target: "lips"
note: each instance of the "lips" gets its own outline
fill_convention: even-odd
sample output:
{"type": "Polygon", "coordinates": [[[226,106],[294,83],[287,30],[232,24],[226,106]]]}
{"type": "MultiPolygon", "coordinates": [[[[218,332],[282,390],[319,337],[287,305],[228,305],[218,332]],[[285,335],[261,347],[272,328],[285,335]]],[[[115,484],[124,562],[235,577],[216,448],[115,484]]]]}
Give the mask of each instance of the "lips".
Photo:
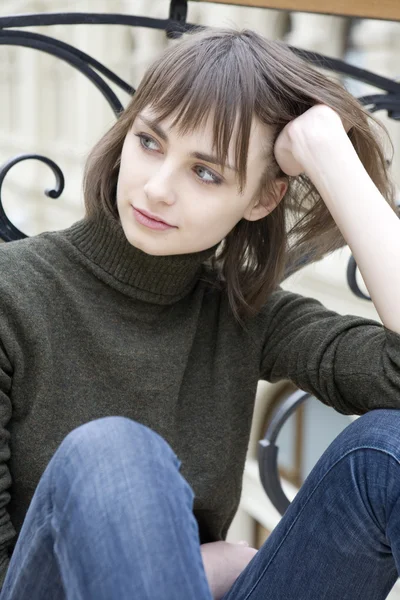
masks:
{"type": "Polygon", "coordinates": [[[132,206],[132,209],[136,222],[143,226],[152,230],[164,231],[174,229],[178,227],[172,226],[160,220],[156,220],[149,217],[138,210],[132,206]]]}
{"type": "Polygon", "coordinates": [[[157,217],[151,213],[148,212],[142,209],[139,209],[135,208],[136,210],[144,215],[149,218],[155,221],[162,223],[171,227],[173,227],[173,225],[157,217]]]}

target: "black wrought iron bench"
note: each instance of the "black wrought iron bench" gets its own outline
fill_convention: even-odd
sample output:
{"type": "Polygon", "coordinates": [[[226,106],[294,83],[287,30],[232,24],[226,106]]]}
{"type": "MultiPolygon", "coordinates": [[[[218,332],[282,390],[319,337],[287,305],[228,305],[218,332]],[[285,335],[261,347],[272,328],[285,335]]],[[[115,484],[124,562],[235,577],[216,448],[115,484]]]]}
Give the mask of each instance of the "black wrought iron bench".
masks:
{"type": "MultiPolygon", "coordinates": [[[[103,24],[150,28],[164,30],[169,38],[175,38],[198,26],[187,22],[187,0],[171,0],[168,20],[130,15],[90,13],[45,13],[0,17],[0,44],[27,47],[49,54],[64,61],[87,77],[98,89],[110,105],[117,119],[124,107],[108,83],[113,82],[121,90],[131,95],[135,92],[134,88],[102,64],[87,54],[72,46],[49,36],[23,30],[27,27],[81,24],[103,24]]],[[[310,398],[310,394],[297,390],[281,403],[271,418],[263,439],[259,441],[258,458],[260,477],[264,488],[274,506],[283,515],[290,503],[282,488],[278,468],[278,454],[277,437],[284,424],[300,405],[310,398]]],[[[342,61],[311,52],[294,48],[295,52],[306,60],[323,68],[372,85],[383,92],[359,97],[359,101],[372,112],[385,110],[390,118],[400,121],[400,83],[348,64],[342,61]]],[[[23,154],[10,159],[0,167],[0,238],[6,242],[28,237],[9,220],[4,210],[1,195],[4,179],[11,168],[22,161],[33,159],[43,162],[51,168],[56,178],[55,189],[46,190],[45,194],[52,198],[59,198],[64,188],[64,176],[59,166],[50,158],[37,154],[23,154]]],[[[227,3],[303,11],[312,10],[316,3],[311,0],[230,0],[212,0],[227,3]]],[[[357,282],[357,266],[354,258],[350,257],[347,269],[347,279],[349,287],[356,296],[367,301],[371,300],[360,288],[357,282]]],[[[389,0],[389,4],[393,1],[393,19],[400,19],[400,9],[397,0],[389,0]]],[[[335,14],[335,0],[324,3],[324,12],[335,14]]],[[[286,278],[303,267],[301,262],[293,266],[286,274],[286,278]]],[[[375,16],[366,2],[367,11],[359,16],[375,16]]],[[[384,18],[391,18],[389,13],[385,13],[384,18]]]]}

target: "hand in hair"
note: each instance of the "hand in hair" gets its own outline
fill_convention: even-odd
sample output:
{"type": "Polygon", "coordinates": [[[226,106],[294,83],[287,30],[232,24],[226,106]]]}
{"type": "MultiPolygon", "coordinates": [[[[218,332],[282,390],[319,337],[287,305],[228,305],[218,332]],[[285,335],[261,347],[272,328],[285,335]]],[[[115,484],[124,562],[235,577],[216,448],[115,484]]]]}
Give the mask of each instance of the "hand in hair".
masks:
{"type": "Polygon", "coordinates": [[[347,124],[345,125],[336,111],[326,105],[318,104],[312,107],[298,117],[288,123],[280,133],[276,141],[274,149],[275,157],[281,169],[289,176],[297,176],[305,171],[305,161],[308,148],[310,144],[316,144],[328,138],[334,140],[336,135],[342,135],[347,133],[351,126],[347,124]]]}

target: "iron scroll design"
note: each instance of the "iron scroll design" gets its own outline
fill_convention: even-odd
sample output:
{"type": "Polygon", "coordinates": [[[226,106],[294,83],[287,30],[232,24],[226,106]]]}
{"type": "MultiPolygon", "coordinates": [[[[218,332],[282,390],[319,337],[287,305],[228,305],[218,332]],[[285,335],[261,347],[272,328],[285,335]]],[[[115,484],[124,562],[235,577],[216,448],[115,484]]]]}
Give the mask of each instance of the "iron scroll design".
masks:
{"type": "MultiPolygon", "coordinates": [[[[5,177],[10,169],[16,164],[29,159],[36,159],[48,165],[52,170],[56,178],[56,187],[53,189],[49,189],[45,190],[45,195],[55,199],[59,197],[64,189],[65,181],[63,173],[58,165],[52,160],[44,156],[36,154],[22,154],[24,155],[19,155],[8,161],[0,170],[0,192],[5,177]]],[[[6,215],[1,200],[0,203],[0,216],[1,238],[5,241],[14,241],[28,237],[28,236],[15,227],[11,222],[6,215]]]]}
{"type": "MultiPolygon", "coordinates": [[[[125,107],[108,83],[111,82],[124,92],[133,95],[136,91],[131,85],[101,63],[86,53],[71,45],[49,36],[22,30],[26,27],[61,25],[116,25],[164,30],[168,38],[177,38],[190,31],[203,28],[202,25],[187,23],[187,0],[170,0],[169,19],[160,19],[133,15],[93,13],[43,13],[16,15],[0,17],[0,45],[8,45],[26,47],[46,53],[64,61],[84,75],[90,82],[94,84],[109,104],[117,119],[125,107]]],[[[307,61],[320,68],[336,72],[369,85],[383,91],[357,98],[371,113],[384,110],[393,120],[400,120],[400,83],[337,59],[333,59],[317,53],[291,47],[294,52],[307,61]]],[[[57,179],[57,198],[61,194],[63,187],[60,183],[63,178],[61,170],[51,159],[35,154],[18,155],[0,166],[0,238],[7,242],[27,237],[13,225],[5,213],[1,195],[4,178],[12,167],[23,160],[34,159],[44,162],[51,167],[57,179]]],[[[356,264],[353,258],[349,263],[348,272],[348,282],[352,290],[357,296],[370,300],[359,288],[356,279],[356,264]]],[[[291,269],[290,273],[301,268],[303,261],[291,269]]]]}
{"type": "Polygon", "coordinates": [[[278,454],[279,448],[277,444],[278,435],[291,415],[295,413],[299,406],[312,397],[308,392],[298,389],[282,402],[275,411],[269,423],[264,435],[263,439],[258,441],[258,463],[260,479],[267,495],[278,512],[283,516],[290,504],[290,501],[283,490],[279,473],[278,462],[278,454]]]}

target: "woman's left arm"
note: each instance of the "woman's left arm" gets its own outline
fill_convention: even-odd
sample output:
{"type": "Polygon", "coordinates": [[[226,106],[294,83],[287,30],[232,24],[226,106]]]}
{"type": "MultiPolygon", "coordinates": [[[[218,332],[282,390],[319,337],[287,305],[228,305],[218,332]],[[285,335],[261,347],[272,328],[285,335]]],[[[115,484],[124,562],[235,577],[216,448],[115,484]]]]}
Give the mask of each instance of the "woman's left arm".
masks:
{"type": "Polygon", "coordinates": [[[400,334],[400,270],[398,264],[400,257],[400,220],[381,194],[369,176],[359,158],[347,134],[339,115],[333,110],[323,105],[316,105],[288,124],[283,130],[277,140],[275,147],[275,156],[283,171],[290,175],[296,175],[303,171],[309,177],[319,192],[353,254],[375,307],[384,325],[389,329],[400,334]]]}

